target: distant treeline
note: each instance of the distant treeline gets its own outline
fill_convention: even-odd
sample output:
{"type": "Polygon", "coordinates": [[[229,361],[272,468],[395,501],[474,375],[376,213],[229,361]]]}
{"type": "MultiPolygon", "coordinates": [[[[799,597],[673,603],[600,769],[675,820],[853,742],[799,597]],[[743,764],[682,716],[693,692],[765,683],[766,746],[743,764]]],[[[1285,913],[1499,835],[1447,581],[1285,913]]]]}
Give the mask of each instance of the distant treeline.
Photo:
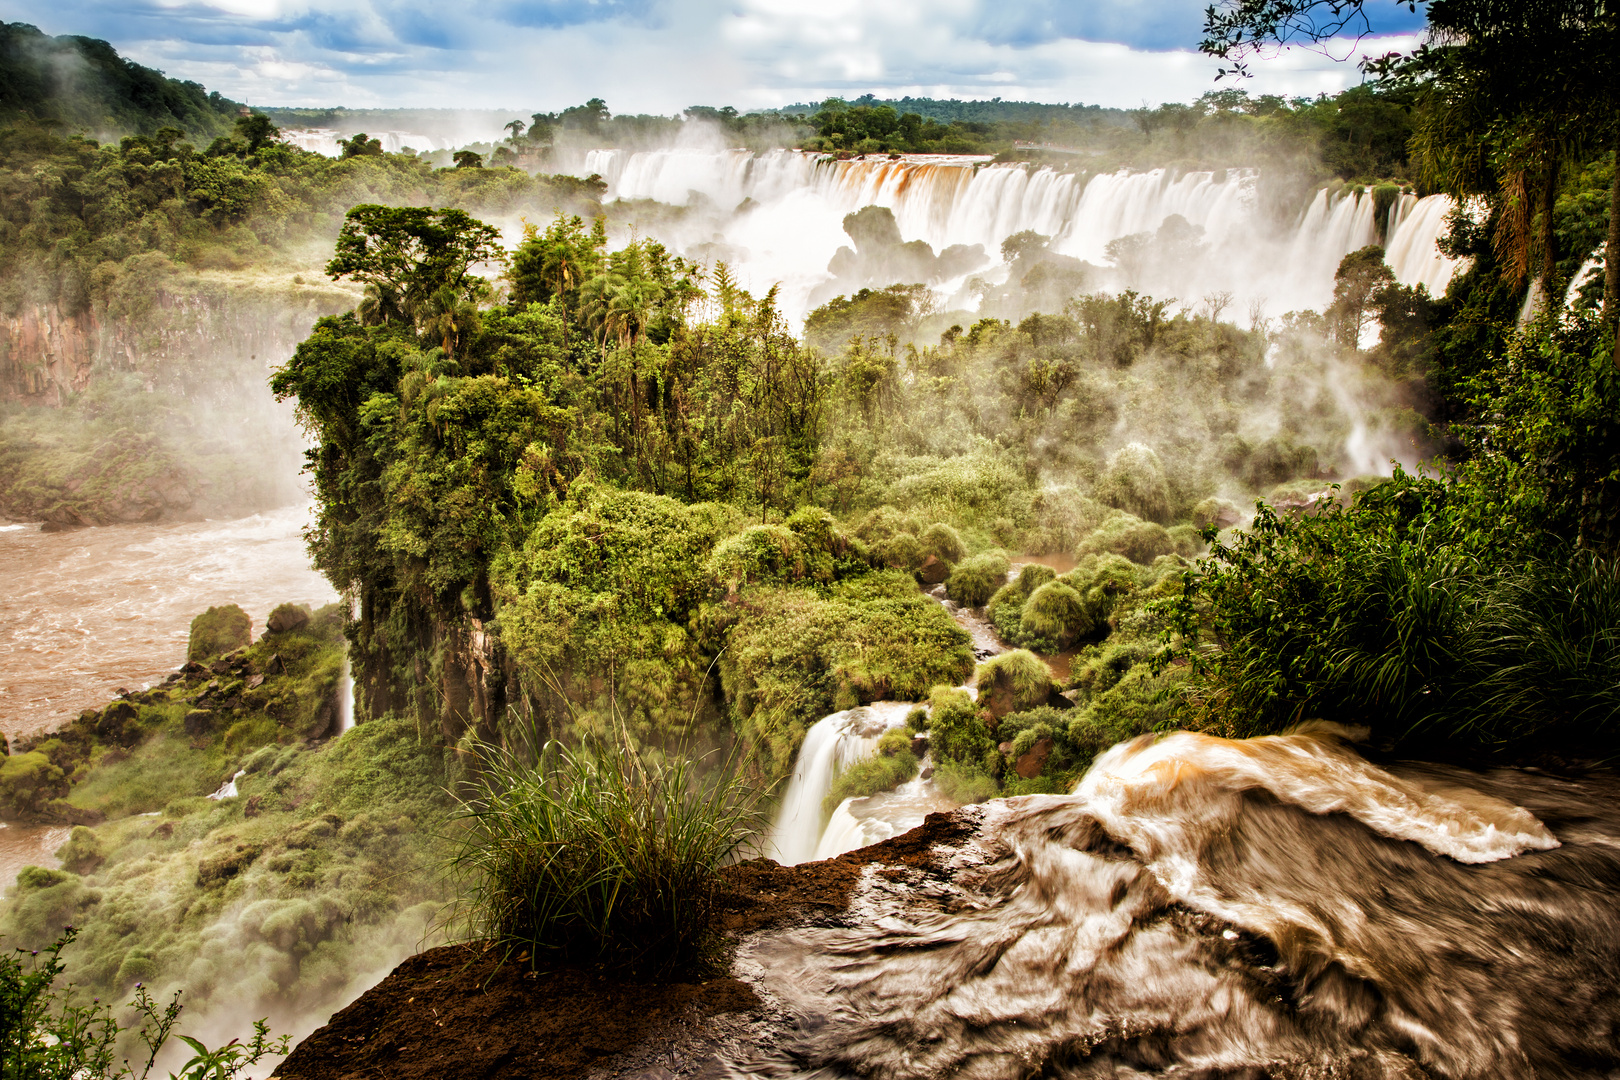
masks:
{"type": "Polygon", "coordinates": [[[228,131],[243,106],[194,82],[176,80],[120,56],[108,42],[81,36],[47,36],[30,24],[0,22],[0,124],[29,120],[83,130],[103,138],[125,134],[153,134],[163,127],[177,127],[192,136],[215,136],[228,131]]]}
{"type": "MultiPolygon", "coordinates": [[[[941,99],[905,97],[897,99],[880,99],[869,93],[848,101],[848,106],[874,108],[887,106],[900,115],[909,113],[947,125],[956,122],[977,124],[1028,123],[1044,124],[1060,121],[1086,121],[1097,120],[1119,126],[1131,125],[1132,111],[1095,105],[1007,101],[998,97],[990,100],[941,99]]],[[[775,110],[782,114],[809,117],[824,109],[827,103],[796,103],[775,110]]]]}

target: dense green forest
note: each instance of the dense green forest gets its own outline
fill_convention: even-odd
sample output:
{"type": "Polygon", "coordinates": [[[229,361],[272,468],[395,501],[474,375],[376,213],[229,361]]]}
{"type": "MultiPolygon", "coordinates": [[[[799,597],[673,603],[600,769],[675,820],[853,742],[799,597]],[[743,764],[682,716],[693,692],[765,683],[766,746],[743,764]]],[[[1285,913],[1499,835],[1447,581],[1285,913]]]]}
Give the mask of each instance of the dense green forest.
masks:
{"type": "Polygon", "coordinates": [[[129,134],[152,134],[164,127],[176,127],[198,139],[227,132],[243,106],[194,82],[176,80],[120,56],[108,42],[81,36],[50,37],[25,23],[0,23],[0,125],[25,120],[67,130],[84,130],[103,138],[129,134]]]}

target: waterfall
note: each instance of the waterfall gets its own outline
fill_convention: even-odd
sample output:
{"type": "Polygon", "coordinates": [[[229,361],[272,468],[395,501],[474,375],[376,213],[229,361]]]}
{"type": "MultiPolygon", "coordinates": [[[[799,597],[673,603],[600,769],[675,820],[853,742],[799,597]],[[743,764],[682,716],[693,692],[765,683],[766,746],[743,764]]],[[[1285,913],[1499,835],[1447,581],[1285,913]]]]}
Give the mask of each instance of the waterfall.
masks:
{"type": "Polygon", "coordinates": [[[338,727],[337,734],[342,734],[354,727],[354,682],[348,656],[345,654],[338,689],[338,727]]]}
{"type": "Polygon", "coordinates": [[[1424,284],[1435,297],[1443,295],[1452,277],[1464,266],[1462,261],[1449,258],[1438,251],[1437,242],[1446,229],[1446,219],[1456,205],[1449,196],[1438,195],[1421,198],[1411,195],[1402,195],[1391,210],[1395,223],[1389,231],[1386,258],[1398,281],[1409,286],[1424,284]]]}
{"type": "Polygon", "coordinates": [[[800,750],[773,827],[768,850],[780,863],[791,865],[829,856],[820,852],[824,831],[823,803],[839,772],[874,750],[878,738],[886,729],[901,725],[914,704],[902,702],[879,702],[830,714],[811,727],[800,750]]]}
{"type": "MultiPolygon", "coordinates": [[[[726,261],[742,285],[758,293],[780,284],[779,307],[794,323],[833,293],[851,289],[825,270],[837,250],[852,243],[841,227],[844,216],[870,204],[890,208],[904,241],[924,240],[937,253],[955,245],[981,245],[993,265],[978,272],[990,281],[1006,275],[1006,265],[996,268],[1003,240],[1026,229],[1052,238],[1051,251],[1098,266],[1098,289],[1135,288],[1194,308],[1203,296],[1229,291],[1237,305],[1271,312],[1324,307],[1331,301],[1335,272],[1344,255],[1378,241],[1373,196],[1322,189],[1294,221],[1277,221],[1256,203],[1257,174],[1251,170],[1176,172],[1166,169],[1088,174],[966,156],[914,155],[839,161],[808,152],[675,149],[643,151],[597,150],[565,154],[556,167],[605,180],[608,200],[650,200],[687,209],[685,215],[653,217],[636,228],[700,262],[726,261]],[[1177,259],[1134,280],[1108,262],[1106,245],[1122,236],[1155,232],[1174,214],[1201,231],[1201,255],[1177,259]]],[[[1434,244],[1452,204],[1444,197],[1403,196],[1389,209],[1389,260],[1398,280],[1442,293],[1458,264],[1440,255],[1434,244]]],[[[973,307],[978,301],[955,279],[933,284],[943,307],[973,307]]]]}

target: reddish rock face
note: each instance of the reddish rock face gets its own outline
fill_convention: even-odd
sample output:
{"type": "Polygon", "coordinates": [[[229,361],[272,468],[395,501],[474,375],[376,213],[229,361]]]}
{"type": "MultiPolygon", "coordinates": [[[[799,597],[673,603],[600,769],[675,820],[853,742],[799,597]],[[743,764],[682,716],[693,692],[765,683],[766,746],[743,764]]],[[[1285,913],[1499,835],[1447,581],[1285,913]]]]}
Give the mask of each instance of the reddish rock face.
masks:
{"type": "Polygon", "coordinates": [[[1017,759],[1015,770],[1022,779],[1032,779],[1039,776],[1054,746],[1054,740],[1048,736],[1040,739],[1027,751],[1017,759]]]}
{"type": "Polygon", "coordinates": [[[949,563],[943,561],[930,554],[915,573],[921,582],[927,585],[936,585],[944,582],[950,575],[952,568],[949,563]]]}

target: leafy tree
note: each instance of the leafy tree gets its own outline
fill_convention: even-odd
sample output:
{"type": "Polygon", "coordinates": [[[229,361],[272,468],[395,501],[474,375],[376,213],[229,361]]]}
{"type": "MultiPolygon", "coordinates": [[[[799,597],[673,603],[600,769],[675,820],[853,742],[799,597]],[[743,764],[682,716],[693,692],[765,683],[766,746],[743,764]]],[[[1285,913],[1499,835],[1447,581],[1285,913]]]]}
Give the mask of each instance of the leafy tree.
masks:
{"type": "Polygon", "coordinates": [[[234,135],[244,143],[248,153],[257,153],[265,147],[279,138],[281,130],[264,114],[257,111],[237,118],[233,131],[234,135]]]}
{"type": "Polygon", "coordinates": [[[359,132],[347,140],[338,139],[338,144],[341,150],[341,157],[345,159],[349,158],[367,156],[380,156],[384,152],[380,140],[373,138],[369,138],[365,132],[359,132]]]}
{"type": "Polygon", "coordinates": [[[484,167],[482,156],[475,152],[468,150],[461,150],[453,154],[454,167],[458,169],[475,169],[484,167]]]}
{"type": "Polygon", "coordinates": [[[1335,338],[1342,347],[1353,350],[1358,349],[1360,341],[1374,314],[1374,297],[1379,290],[1395,281],[1394,274],[1384,259],[1384,249],[1376,245],[1370,245],[1344,256],[1336,272],[1333,302],[1326,313],[1335,338]]]}
{"type": "Polygon", "coordinates": [[[376,290],[380,307],[413,318],[428,298],[445,287],[464,296],[470,286],[469,271],[473,264],[502,261],[505,254],[499,243],[499,231],[460,210],[417,207],[392,208],[368,203],[349,210],[336,243],[336,253],[325,269],[333,279],[353,278],[376,290]]]}

